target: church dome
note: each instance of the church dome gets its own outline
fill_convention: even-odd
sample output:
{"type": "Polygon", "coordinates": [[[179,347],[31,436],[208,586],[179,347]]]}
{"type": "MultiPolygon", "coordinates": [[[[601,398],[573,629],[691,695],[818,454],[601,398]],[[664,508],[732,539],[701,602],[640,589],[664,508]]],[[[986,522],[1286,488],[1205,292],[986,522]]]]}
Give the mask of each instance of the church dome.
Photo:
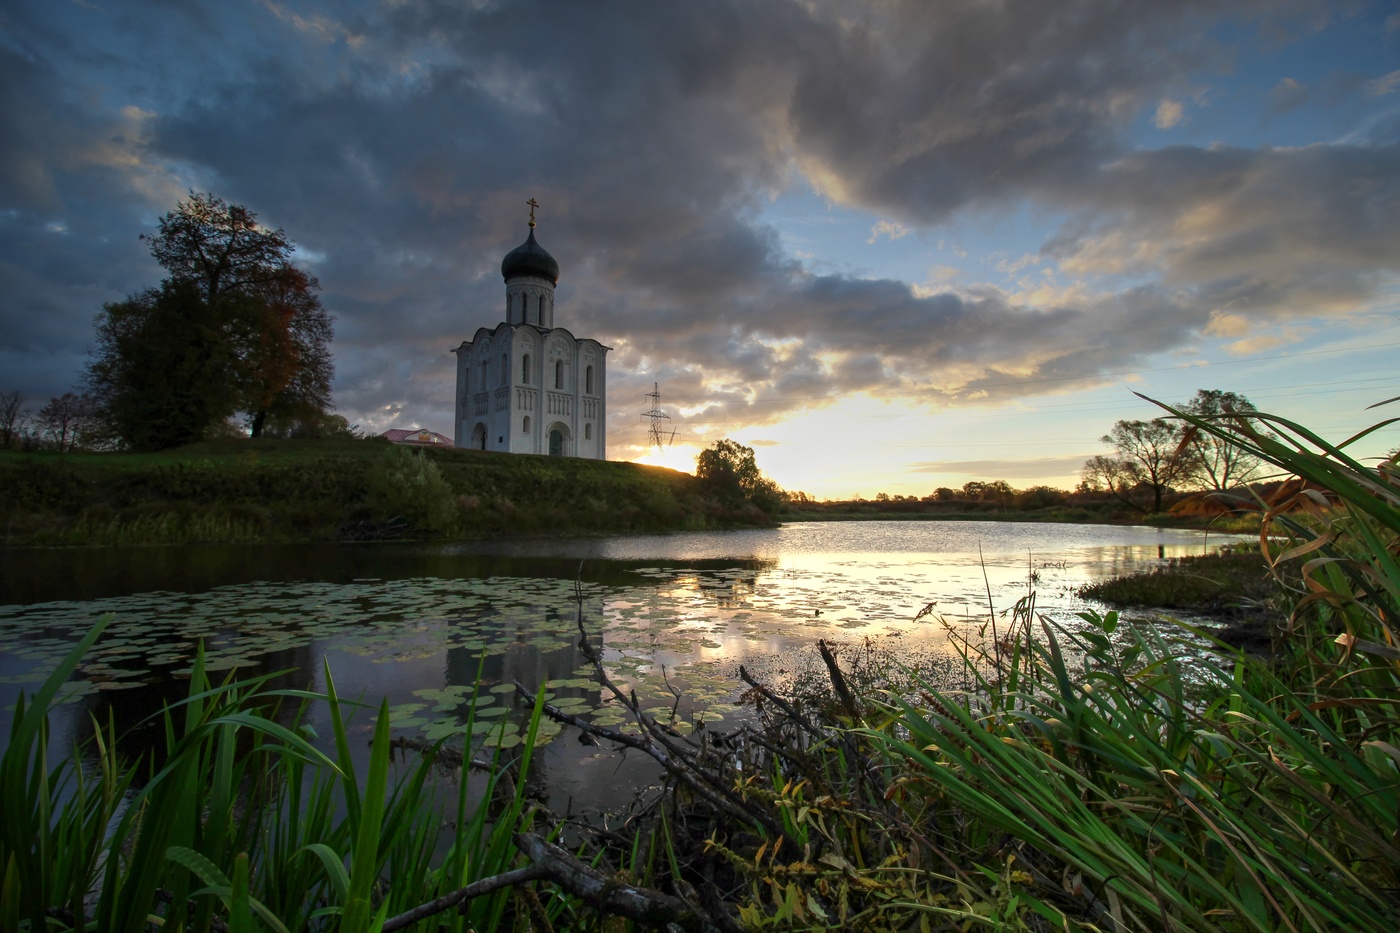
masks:
{"type": "Polygon", "coordinates": [[[518,276],[533,276],[548,279],[557,286],[559,275],[559,267],[557,261],[535,240],[533,221],[526,242],[509,252],[502,261],[501,270],[503,277],[507,282],[518,276]]]}

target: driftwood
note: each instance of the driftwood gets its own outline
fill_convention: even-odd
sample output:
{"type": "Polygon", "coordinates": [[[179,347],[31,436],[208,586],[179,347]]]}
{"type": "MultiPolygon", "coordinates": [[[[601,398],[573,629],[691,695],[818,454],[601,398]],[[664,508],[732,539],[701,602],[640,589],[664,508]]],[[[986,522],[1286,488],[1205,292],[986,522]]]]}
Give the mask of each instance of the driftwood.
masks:
{"type": "Polygon", "coordinates": [[[704,933],[740,933],[739,923],[725,917],[712,918],[678,898],[659,891],[625,883],[583,862],[564,849],[532,833],[520,833],[514,837],[517,848],[531,860],[532,865],[479,880],[387,920],[382,928],[385,933],[406,928],[420,921],[458,906],[473,898],[487,895],[507,887],[543,880],[551,882],[563,890],[580,898],[600,912],[621,916],[654,926],[704,933]]]}
{"type": "MultiPolygon", "coordinates": [[[[798,840],[770,802],[765,780],[752,782],[780,762],[783,770],[817,784],[825,783],[819,760],[837,747],[869,798],[884,800],[885,778],[850,733],[822,722],[823,715],[810,716],[739,667],[739,674],[760,711],[760,725],[744,724],[728,732],[710,728],[684,735],[643,711],[634,691],[623,691],[610,678],[584,624],[582,593],[576,585],[579,647],[603,692],[624,709],[636,728],[634,732],[598,725],[544,702],[541,715],[578,730],[592,744],[605,744],[646,755],[662,767],[667,788],[627,821],[626,830],[645,833],[647,824],[667,819],[667,844],[682,873],[674,881],[674,894],[639,886],[624,876],[597,866],[609,864],[608,853],[629,852],[634,862],[644,863],[629,840],[598,826],[573,825],[591,856],[586,860],[535,834],[523,832],[515,836],[516,847],[532,864],[470,884],[386,922],[385,931],[402,929],[425,918],[509,886],[524,886],[525,908],[537,903],[532,885],[544,881],[581,900],[590,910],[624,917],[659,929],[732,933],[741,929],[734,905],[747,899],[751,883],[748,871],[735,869],[736,852],[762,847],[791,852],[803,864],[815,864],[827,850],[828,841],[816,832],[798,840]]],[[[850,723],[860,721],[860,707],[827,643],[818,646],[833,686],[837,706],[850,723]]],[[[927,851],[938,849],[897,815],[881,814],[886,822],[927,851]]],[[[533,704],[537,692],[516,681],[516,696],[533,704]]],[[[856,799],[845,805],[853,816],[864,811],[856,799]]],[[[667,686],[676,697],[676,710],[682,696],[667,680],[667,686]]],[[[822,788],[820,793],[839,794],[839,788],[822,788]]]]}

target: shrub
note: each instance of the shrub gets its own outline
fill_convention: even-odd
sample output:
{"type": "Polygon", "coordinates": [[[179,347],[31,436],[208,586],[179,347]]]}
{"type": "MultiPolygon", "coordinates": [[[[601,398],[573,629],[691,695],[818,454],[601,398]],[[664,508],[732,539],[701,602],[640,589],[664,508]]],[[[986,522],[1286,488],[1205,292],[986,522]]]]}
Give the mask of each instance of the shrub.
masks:
{"type": "Polygon", "coordinates": [[[418,530],[431,533],[445,532],[456,524],[457,508],[453,492],[436,464],[422,454],[401,445],[388,448],[371,471],[368,484],[367,503],[373,516],[380,521],[401,517],[418,530]]]}

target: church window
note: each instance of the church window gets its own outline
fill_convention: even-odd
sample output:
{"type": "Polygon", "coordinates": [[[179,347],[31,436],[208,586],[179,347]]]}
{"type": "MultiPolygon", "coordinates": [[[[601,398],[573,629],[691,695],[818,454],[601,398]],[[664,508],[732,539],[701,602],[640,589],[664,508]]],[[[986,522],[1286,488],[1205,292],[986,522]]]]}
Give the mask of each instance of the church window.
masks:
{"type": "Polygon", "coordinates": [[[488,381],[488,374],[489,364],[485,361],[483,361],[481,367],[480,389],[484,391],[487,389],[488,381]]]}
{"type": "Polygon", "coordinates": [[[521,384],[528,385],[530,381],[530,363],[531,359],[529,354],[524,354],[522,362],[522,369],[521,384]]]}
{"type": "Polygon", "coordinates": [[[539,322],[542,327],[545,314],[545,297],[541,295],[538,301],[538,308],[539,322]]]}
{"type": "Polygon", "coordinates": [[[564,364],[562,360],[556,360],[555,366],[554,385],[555,390],[564,388],[563,382],[564,376],[564,364]]]}
{"type": "Polygon", "coordinates": [[[594,393],[593,380],[593,368],[591,365],[586,368],[585,391],[590,394],[594,393]]]}
{"type": "Polygon", "coordinates": [[[501,373],[502,385],[507,381],[509,372],[508,359],[507,355],[503,353],[502,358],[501,373]]]}
{"type": "Polygon", "coordinates": [[[592,440],[592,435],[591,424],[585,424],[584,437],[585,440],[592,440]]]}
{"type": "Polygon", "coordinates": [[[531,421],[530,416],[526,415],[523,419],[523,432],[527,435],[529,434],[531,426],[531,421]]]}

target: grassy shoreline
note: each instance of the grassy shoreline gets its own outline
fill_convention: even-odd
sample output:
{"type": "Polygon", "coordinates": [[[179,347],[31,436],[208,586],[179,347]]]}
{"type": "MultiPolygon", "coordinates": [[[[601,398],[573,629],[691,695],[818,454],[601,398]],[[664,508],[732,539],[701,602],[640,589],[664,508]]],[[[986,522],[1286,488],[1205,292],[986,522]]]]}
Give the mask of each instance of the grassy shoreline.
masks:
{"type": "Polygon", "coordinates": [[[82,546],[209,543],[275,543],[408,537],[471,538],[516,534],[607,534],[761,526],[773,523],[765,512],[715,501],[692,475],[664,468],[619,462],[516,456],[481,451],[425,449],[422,454],[436,478],[439,503],[431,521],[414,512],[413,489],[390,473],[391,444],[374,440],[215,441],[155,454],[0,452],[0,539],[8,546],[82,546]]]}
{"type": "Polygon", "coordinates": [[[1227,645],[1260,655],[1275,654],[1275,641],[1286,625],[1291,596],[1284,584],[1271,574],[1267,563],[1256,548],[1228,548],[1218,553],[1174,558],[1159,567],[1081,587],[1080,595],[1120,609],[1142,609],[1207,616],[1222,623],[1213,634],[1227,645]]]}
{"type": "Polygon", "coordinates": [[[518,456],[470,450],[424,449],[422,455],[441,479],[439,508],[431,524],[399,501],[403,479],[385,481],[385,459],[393,448],[383,440],[231,440],[206,442],[160,453],[106,453],[0,452],[0,542],[5,546],[126,546],[204,543],[262,543],[409,538],[465,539],[530,534],[620,534],[767,526],[779,521],[1005,521],[1130,524],[1246,532],[1257,529],[1257,518],[1187,512],[1152,515],[1125,513],[1109,504],[1008,509],[986,504],[948,503],[920,504],[917,509],[800,504],[771,516],[755,507],[718,500],[694,475],[664,468],[623,462],[518,456]]]}

